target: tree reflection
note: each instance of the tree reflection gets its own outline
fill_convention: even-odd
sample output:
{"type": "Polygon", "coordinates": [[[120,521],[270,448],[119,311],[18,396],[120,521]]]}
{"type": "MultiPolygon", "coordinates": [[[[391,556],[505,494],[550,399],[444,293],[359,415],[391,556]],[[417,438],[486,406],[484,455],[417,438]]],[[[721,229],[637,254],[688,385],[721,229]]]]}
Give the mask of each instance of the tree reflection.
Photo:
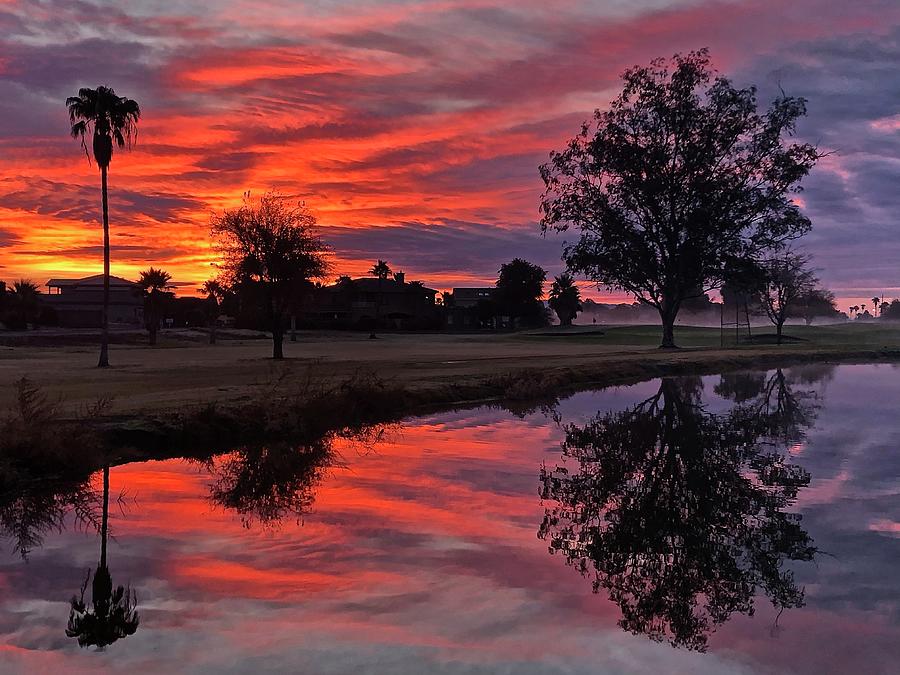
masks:
{"type": "Polygon", "coordinates": [[[114,588],[107,563],[108,521],[109,507],[109,465],[103,467],[103,496],[100,534],[101,538],[101,550],[99,563],[93,577],[91,607],[87,606],[84,600],[84,594],[91,576],[89,571],[81,590],[80,596],[73,596],[70,602],[71,608],[65,635],[71,638],[76,638],[80,647],[93,646],[100,650],[120,639],[134,634],[139,626],[139,616],[135,609],[136,597],[129,587],[120,585],[114,588]]]}
{"type": "Polygon", "coordinates": [[[211,460],[208,464],[215,479],[210,488],[210,498],[214,503],[237,512],[248,529],[255,521],[263,525],[274,525],[289,516],[300,518],[311,508],[315,498],[315,491],[330,463],[332,452],[330,441],[324,439],[312,445],[300,447],[281,445],[271,445],[259,447],[243,447],[211,460]]]}
{"type": "Polygon", "coordinates": [[[299,521],[311,508],[315,500],[315,492],[331,467],[338,461],[333,445],[339,437],[368,450],[382,440],[390,425],[377,425],[338,434],[327,434],[302,445],[284,444],[272,444],[261,446],[245,446],[211,459],[206,464],[214,479],[210,489],[210,498],[213,503],[238,513],[245,527],[249,528],[255,523],[265,526],[275,526],[289,517],[299,521]]]}
{"type": "Polygon", "coordinates": [[[724,388],[743,403],[724,414],[711,414],[701,405],[702,381],[698,378],[663,378],[655,395],[628,410],[599,415],[585,426],[567,426],[562,455],[578,461],[578,470],[570,472],[565,465],[541,471],[541,497],[556,504],[547,507],[538,535],[584,575],[592,577],[594,592],[604,589],[621,610],[620,626],[628,631],[689,649],[706,650],[708,634],[735,613],[753,614],[754,593],[761,589],[778,609],[803,605],[803,596],[785,562],[811,560],[817,550],[801,526],[800,517],[783,511],[795,501],[798,490],[809,483],[810,475],[785,457],[780,440],[797,434],[813,415],[792,392],[784,375],[779,370],[770,378],[727,382],[724,388]]]}
{"type": "Polygon", "coordinates": [[[97,496],[86,480],[52,480],[35,477],[24,480],[18,475],[11,481],[6,480],[7,476],[3,475],[0,480],[0,531],[4,537],[12,540],[14,551],[24,559],[28,558],[33,549],[41,547],[45,536],[52,531],[63,531],[67,514],[74,513],[75,523],[92,525],[99,522],[97,511],[97,496]]]}

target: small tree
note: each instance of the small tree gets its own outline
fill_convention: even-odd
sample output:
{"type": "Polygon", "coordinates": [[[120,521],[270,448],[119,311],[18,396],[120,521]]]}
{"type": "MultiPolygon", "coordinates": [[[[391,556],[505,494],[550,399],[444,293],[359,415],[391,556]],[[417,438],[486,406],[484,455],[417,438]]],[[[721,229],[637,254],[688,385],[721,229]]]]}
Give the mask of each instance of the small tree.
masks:
{"type": "Polygon", "coordinates": [[[900,299],[893,299],[890,304],[886,303],[883,306],[881,315],[884,320],[900,320],[900,299]]]}
{"type": "Polygon", "coordinates": [[[811,325],[816,318],[838,318],[842,316],[841,312],[837,309],[835,296],[831,291],[819,288],[815,288],[810,291],[799,299],[796,315],[803,318],[807,326],[811,325]]]}
{"type": "Polygon", "coordinates": [[[517,257],[510,262],[502,265],[499,272],[494,299],[500,312],[509,316],[514,328],[518,319],[532,325],[540,325],[546,322],[544,307],[540,300],[543,295],[543,285],[546,280],[546,271],[539,266],[517,257]]]}
{"type": "Polygon", "coordinates": [[[726,77],[714,76],[706,49],[625,71],[623,90],[606,111],[598,111],[563,151],[551,153],[550,161],[540,168],[545,188],[541,203],[543,232],[578,227],[581,239],[563,250],[569,269],[603,286],[622,289],[659,312],[662,325],[662,347],[674,347],[674,323],[683,302],[699,292],[721,286],[726,269],[733,261],[752,257],[808,232],[811,224],[791,198],[820,155],[808,144],[786,144],[782,138],[793,133],[796,121],[807,112],[804,99],[784,96],[777,98],[765,114],[757,111],[756,88],[736,89],[726,77]]]}
{"type": "Polygon", "coordinates": [[[565,273],[555,277],[549,293],[549,307],[557,314],[561,326],[571,326],[578,312],[582,310],[580,292],[571,275],[565,273]]]}
{"type": "Polygon", "coordinates": [[[873,316],[878,316],[878,312],[880,307],[882,303],[881,299],[877,296],[872,297],[873,309],[873,316]]]}
{"type": "Polygon", "coordinates": [[[166,302],[174,296],[170,290],[171,274],[161,269],[157,269],[151,266],[149,269],[140,273],[138,284],[142,290],[144,299],[145,324],[149,333],[150,345],[156,345],[159,325],[162,319],[163,308],[166,302]]]}
{"type": "Polygon", "coordinates": [[[762,285],[756,297],[760,307],[776,328],[778,345],[782,343],[783,326],[787,318],[797,313],[805,298],[815,290],[818,281],[813,271],[808,268],[809,257],[788,251],[761,262],[761,266],[763,270],[762,285]]]}
{"type": "Polygon", "coordinates": [[[293,205],[283,196],[275,192],[269,192],[254,201],[247,192],[241,207],[213,216],[211,223],[211,233],[221,257],[222,283],[231,288],[252,286],[264,307],[273,337],[273,359],[282,359],[285,318],[300,284],[326,275],[329,267],[327,259],[328,248],[317,234],[315,217],[304,204],[293,205]]]}
{"type": "Polygon", "coordinates": [[[212,279],[205,282],[199,291],[206,296],[206,308],[209,331],[209,344],[216,344],[216,333],[218,317],[219,317],[221,304],[225,297],[225,289],[219,281],[212,279]]]}

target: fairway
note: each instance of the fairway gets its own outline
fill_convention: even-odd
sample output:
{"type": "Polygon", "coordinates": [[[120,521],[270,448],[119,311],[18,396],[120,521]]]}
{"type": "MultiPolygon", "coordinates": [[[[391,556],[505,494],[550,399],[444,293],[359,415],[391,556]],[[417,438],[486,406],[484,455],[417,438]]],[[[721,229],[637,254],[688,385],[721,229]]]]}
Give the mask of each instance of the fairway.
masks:
{"type": "Polygon", "coordinates": [[[603,326],[603,334],[568,333],[563,337],[518,333],[452,334],[384,334],[372,341],[365,334],[346,332],[300,332],[296,343],[285,342],[286,361],[273,362],[269,339],[222,339],[216,346],[205,345],[203,333],[161,332],[159,346],[112,345],[110,370],[96,369],[96,346],[0,346],[0,408],[12,403],[15,381],[27,375],[73,414],[102,398],[111,398],[111,414],[173,410],[211,402],[236,402],[261,394],[278,383],[305,378],[332,381],[363,371],[422,395],[423,401],[464,402],[478,396],[502,394],[501,378],[524,372],[558,386],[590,382],[597,385],[665,373],[656,369],[676,366],[679,372],[720,363],[723,367],[769,365],[777,358],[812,360],[864,360],[889,357],[900,348],[900,324],[845,324],[829,326],[790,326],[786,333],[806,341],[780,345],[745,345],[721,349],[719,329],[679,326],[675,336],[681,350],[657,350],[660,333],[658,326],[603,326]]]}

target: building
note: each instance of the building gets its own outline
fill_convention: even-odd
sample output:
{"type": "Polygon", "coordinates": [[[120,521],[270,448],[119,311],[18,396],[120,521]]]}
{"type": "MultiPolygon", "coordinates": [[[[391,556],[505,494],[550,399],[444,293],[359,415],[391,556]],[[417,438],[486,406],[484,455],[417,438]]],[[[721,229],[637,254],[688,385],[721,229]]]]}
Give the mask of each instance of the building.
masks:
{"type": "Polygon", "coordinates": [[[467,330],[493,328],[497,327],[496,310],[492,302],[495,291],[495,287],[457,287],[452,289],[451,295],[445,303],[445,320],[447,328],[454,330],[467,330]]]}
{"type": "Polygon", "coordinates": [[[464,309],[476,307],[479,302],[490,301],[493,297],[495,287],[460,287],[452,289],[453,306],[464,309]]]}
{"type": "MultiPolygon", "coordinates": [[[[101,324],[103,297],[103,275],[95,275],[79,279],[51,279],[47,282],[48,294],[42,297],[42,301],[55,312],[59,326],[67,327],[99,328],[101,324]]],[[[110,276],[110,282],[108,320],[110,324],[143,325],[143,299],[140,287],[135,283],[119,277],[110,276]]]]}
{"type": "Polygon", "coordinates": [[[312,292],[304,317],[317,325],[330,325],[344,327],[374,327],[377,318],[379,323],[400,329],[437,327],[439,323],[438,307],[435,301],[437,291],[426,287],[422,282],[406,282],[403,273],[397,273],[393,279],[382,279],[370,277],[352,279],[346,276],[335,284],[319,288],[312,292]]]}

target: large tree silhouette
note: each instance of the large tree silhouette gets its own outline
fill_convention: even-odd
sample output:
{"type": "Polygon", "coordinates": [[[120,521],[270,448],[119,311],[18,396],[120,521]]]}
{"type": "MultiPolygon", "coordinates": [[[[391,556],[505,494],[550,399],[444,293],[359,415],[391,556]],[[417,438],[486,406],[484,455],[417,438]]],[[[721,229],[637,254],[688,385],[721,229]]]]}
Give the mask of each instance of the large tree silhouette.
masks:
{"type": "Polygon", "coordinates": [[[753,614],[755,591],[760,590],[780,609],[803,605],[803,595],[785,561],[810,561],[817,550],[795,514],[784,513],[811,477],[800,467],[790,463],[778,446],[766,442],[764,434],[780,425],[766,418],[766,408],[738,406],[728,414],[714,415],[705,411],[700,400],[701,382],[698,378],[662,379],[657,394],[630,409],[599,415],[585,426],[567,426],[563,449],[565,459],[578,462],[575,468],[563,465],[541,471],[541,498],[549,502],[539,532],[553,553],[562,553],[568,563],[592,579],[595,593],[603,589],[622,611],[620,626],[627,631],[695,650],[706,650],[708,634],[736,612],[753,614]]]}
{"type": "Polygon", "coordinates": [[[136,597],[128,586],[113,586],[107,562],[109,495],[109,465],[103,467],[103,498],[101,528],[101,550],[99,563],[93,575],[91,605],[85,604],[84,595],[91,576],[89,571],[81,590],[80,596],[73,596],[70,601],[70,614],[65,632],[68,637],[76,638],[80,647],[93,646],[101,650],[120,639],[135,634],[141,620],[136,610],[136,597]]]}
{"type": "Polygon", "coordinates": [[[816,148],[805,144],[787,144],[783,139],[793,133],[796,121],[806,113],[805,100],[781,95],[764,114],[757,111],[756,88],[736,89],[727,78],[714,75],[706,49],[625,71],[623,91],[605,111],[597,110],[594,117],[562,151],[551,153],[550,161],[540,168],[545,190],[542,200],[542,229],[563,231],[572,225],[580,230],[580,239],[563,250],[568,268],[605,287],[620,288],[659,312],[662,325],[662,347],[674,347],[674,322],[684,301],[722,283],[731,265],[805,233],[811,225],[790,196],[818,158],[816,148]]]}
{"type": "Polygon", "coordinates": [[[80,88],[77,96],[66,99],[73,138],[79,139],[89,159],[92,154],[101,172],[102,219],[104,239],[103,301],[101,319],[101,348],[98,367],[108,367],[108,323],[110,255],[108,204],[108,171],[115,145],[121,148],[130,147],[136,136],[137,124],[141,114],[137,101],[118,96],[112,88],[101,86],[95,89],[80,88]],[[92,137],[89,150],[87,136],[92,137]]]}

